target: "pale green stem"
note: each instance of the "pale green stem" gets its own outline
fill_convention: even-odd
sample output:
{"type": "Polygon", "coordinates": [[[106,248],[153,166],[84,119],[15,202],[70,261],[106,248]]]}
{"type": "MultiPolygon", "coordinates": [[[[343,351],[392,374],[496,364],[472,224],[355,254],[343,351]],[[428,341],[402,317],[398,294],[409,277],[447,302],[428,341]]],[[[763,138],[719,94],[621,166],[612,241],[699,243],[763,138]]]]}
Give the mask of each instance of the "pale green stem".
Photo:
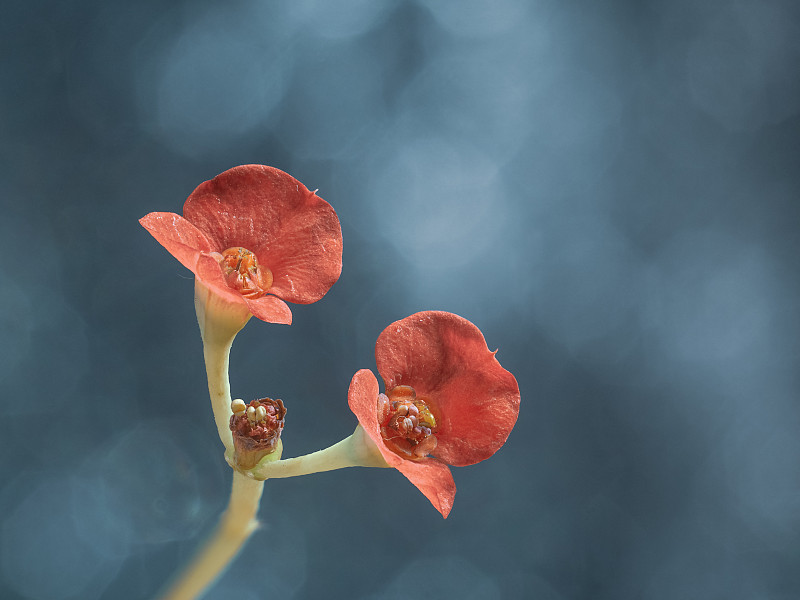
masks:
{"type": "MultiPolygon", "coordinates": [[[[217,579],[243,546],[252,533],[258,528],[257,513],[263,489],[264,482],[252,479],[234,470],[232,489],[228,506],[221,518],[216,530],[190,563],[160,598],[164,600],[192,600],[198,597],[217,579]]],[[[271,456],[279,459],[280,449],[271,456]]]]}
{"type": "Polygon", "coordinates": [[[229,427],[231,398],[228,373],[229,369],[229,355],[234,338],[251,316],[248,308],[244,305],[227,301],[205,287],[200,281],[196,279],[195,292],[195,306],[204,348],[204,355],[210,399],[219,436],[227,452],[233,450],[232,434],[229,427]]]}
{"type": "Polygon", "coordinates": [[[389,467],[373,442],[359,425],[351,436],[327,448],[304,456],[282,460],[268,462],[263,460],[251,470],[243,472],[253,475],[257,479],[290,477],[351,467],[389,467]]]}
{"type": "MultiPolygon", "coordinates": [[[[264,483],[235,470],[229,503],[216,530],[194,558],[175,580],[161,598],[165,600],[192,600],[202,594],[224,570],[239,551],[258,525],[256,518],[264,483]]],[[[204,347],[204,357],[208,382],[208,388],[219,436],[227,452],[233,452],[233,438],[229,427],[231,398],[228,372],[230,351],[234,338],[251,316],[245,305],[229,301],[212,292],[196,279],[195,292],[195,307],[204,347]]],[[[277,450],[263,460],[279,460],[283,446],[278,444],[277,450]]]]}
{"type": "Polygon", "coordinates": [[[219,436],[227,451],[233,449],[232,433],[229,426],[231,411],[231,396],[228,376],[229,364],[229,356],[233,338],[221,341],[204,341],[204,355],[209,392],[215,421],[219,436]]]}

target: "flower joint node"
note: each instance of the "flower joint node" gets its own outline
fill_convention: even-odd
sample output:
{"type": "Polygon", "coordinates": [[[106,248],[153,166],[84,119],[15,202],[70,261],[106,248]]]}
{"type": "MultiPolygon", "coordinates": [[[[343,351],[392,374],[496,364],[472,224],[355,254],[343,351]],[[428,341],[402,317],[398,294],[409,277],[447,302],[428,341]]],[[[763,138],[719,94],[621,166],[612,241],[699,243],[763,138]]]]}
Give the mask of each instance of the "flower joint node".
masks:
{"type": "Polygon", "coordinates": [[[402,457],[412,459],[420,459],[435,451],[438,441],[435,435],[437,428],[436,419],[429,404],[429,400],[417,396],[413,386],[399,385],[390,390],[388,395],[380,394],[378,398],[378,412],[381,434],[390,449],[402,457]]]}
{"type": "Polygon", "coordinates": [[[273,274],[269,269],[259,264],[255,254],[243,247],[233,247],[225,250],[219,259],[221,268],[227,285],[232,289],[240,293],[244,298],[256,299],[265,295],[273,283],[273,274]]]}
{"type": "Polygon", "coordinates": [[[265,456],[276,450],[285,421],[286,409],[282,401],[266,398],[259,400],[253,400],[247,405],[241,399],[234,400],[231,404],[232,415],[230,419],[230,428],[233,434],[236,466],[242,469],[251,469],[265,456]]]}

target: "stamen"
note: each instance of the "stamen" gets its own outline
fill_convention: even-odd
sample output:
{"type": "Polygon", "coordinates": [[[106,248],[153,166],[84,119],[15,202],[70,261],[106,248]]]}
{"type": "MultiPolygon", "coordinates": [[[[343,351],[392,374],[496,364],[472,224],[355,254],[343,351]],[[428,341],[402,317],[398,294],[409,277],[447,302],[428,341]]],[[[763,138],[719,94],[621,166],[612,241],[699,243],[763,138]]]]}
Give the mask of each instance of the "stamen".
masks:
{"type": "Polygon", "coordinates": [[[232,413],[236,415],[240,414],[245,413],[246,409],[246,405],[242,399],[234,399],[231,404],[231,409],[232,413]]]}
{"type": "Polygon", "coordinates": [[[256,299],[267,293],[273,282],[272,272],[267,268],[260,265],[254,253],[242,247],[234,247],[226,250],[221,254],[220,265],[227,285],[249,299],[256,299]]]}
{"type": "Polygon", "coordinates": [[[424,458],[436,449],[438,442],[434,434],[436,430],[436,420],[431,410],[427,399],[418,397],[414,389],[410,386],[397,386],[389,391],[388,395],[380,394],[378,398],[378,414],[381,425],[381,433],[388,447],[403,457],[414,460],[424,458]]]}

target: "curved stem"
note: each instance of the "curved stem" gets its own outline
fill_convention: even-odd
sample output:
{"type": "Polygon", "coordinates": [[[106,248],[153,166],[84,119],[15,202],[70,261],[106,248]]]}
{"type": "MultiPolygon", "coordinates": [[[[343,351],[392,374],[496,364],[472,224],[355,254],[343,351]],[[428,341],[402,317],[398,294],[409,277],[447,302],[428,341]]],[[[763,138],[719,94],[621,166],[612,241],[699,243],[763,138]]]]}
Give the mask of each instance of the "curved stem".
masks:
{"type": "Polygon", "coordinates": [[[220,439],[225,447],[226,451],[233,449],[232,433],[229,426],[231,411],[231,399],[228,375],[230,350],[233,342],[233,337],[227,340],[217,341],[204,341],[204,355],[209,392],[215,421],[220,439]]]}
{"type": "Polygon", "coordinates": [[[230,302],[216,294],[196,279],[195,284],[195,306],[204,348],[204,355],[209,393],[219,436],[227,452],[233,449],[232,435],[229,427],[231,399],[228,373],[230,350],[235,337],[249,319],[251,315],[248,308],[244,305],[230,302]]]}
{"type": "MultiPolygon", "coordinates": [[[[263,481],[258,481],[238,471],[234,471],[229,503],[215,531],[161,597],[164,600],[191,600],[203,593],[225,569],[257,527],[256,515],[263,490],[263,481]]],[[[229,355],[234,338],[251,316],[246,306],[228,301],[211,291],[196,278],[195,283],[195,306],[204,348],[204,355],[209,393],[219,436],[228,453],[234,450],[232,434],[229,427],[231,398],[229,380],[229,355]]],[[[263,460],[279,460],[282,448],[280,444],[274,453],[263,460]]]]}
{"type": "Polygon", "coordinates": [[[164,600],[191,600],[198,597],[210,585],[214,582],[240,550],[249,537],[259,526],[256,518],[264,482],[252,479],[234,470],[232,489],[228,505],[215,531],[199,552],[160,598],[164,600]]]}
{"type": "Polygon", "coordinates": [[[351,467],[389,467],[373,442],[359,424],[351,436],[327,448],[304,456],[282,460],[268,462],[263,460],[251,470],[244,472],[251,473],[257,479],[290,477],[351,467]]]}

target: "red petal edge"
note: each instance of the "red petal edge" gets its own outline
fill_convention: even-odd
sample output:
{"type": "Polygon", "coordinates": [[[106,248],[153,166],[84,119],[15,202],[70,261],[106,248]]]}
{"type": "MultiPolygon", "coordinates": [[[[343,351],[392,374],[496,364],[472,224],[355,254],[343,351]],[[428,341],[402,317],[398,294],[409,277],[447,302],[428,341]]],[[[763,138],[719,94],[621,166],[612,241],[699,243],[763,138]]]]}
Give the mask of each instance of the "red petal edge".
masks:
{"type": "Polygon", "coordinates": [[[481,332],[474,324],[455,314],[438,311],[427,311],[414,314],[392,324],[381,333],[376,344],[376,363],[388,391],[400,384],[413,386],[418,394],[432,399],[438,420],[436,456],[450,465],[463,466],[476,463],[490,457],[504,444],[518,417],[520,398],[519,387],[513,375],[502,367],[488,348],[481,332]]]}
{"type": "Polygon", "coordinates": [[[380,433],[377,412],[377,400],[379,392],[379,383],[371,371],[364,369],[357,372],[352,379],[348,394],[348,402],[349,406],[358,419],[361,426],[376,445],[387,463],[398,470],[425,495],[437,510],[446,518],[452,507],[456,491],[456,487],[449,468],[438,460],[431,458],[415,461],[404,459],[387,448],[380,433]]]}
{"type": "Polygon", "coordinates": [[[271,270],[274,279],[270,293],[290,302],[306,304],[319,300],[340,277],[342,265],[342,237],[340,223],[333,208],[292,176],[275,168],[261,165],[244,165],[230,169],[197,187],[188,198],[183,209],[184,217],[207,235],[219,253],[230,247],[244,247],[255,253],[260,263],[271,270]]]}
{"type": "Polygon", "coordinates": [[[139,220],[140,224],[169,252],[186,267],[196,273],[196,263],[201,252],[212,250],[211,242],[204,233],[188,221],[179,215],[167,212],[154,212],[148,214],[139,220]]]}

